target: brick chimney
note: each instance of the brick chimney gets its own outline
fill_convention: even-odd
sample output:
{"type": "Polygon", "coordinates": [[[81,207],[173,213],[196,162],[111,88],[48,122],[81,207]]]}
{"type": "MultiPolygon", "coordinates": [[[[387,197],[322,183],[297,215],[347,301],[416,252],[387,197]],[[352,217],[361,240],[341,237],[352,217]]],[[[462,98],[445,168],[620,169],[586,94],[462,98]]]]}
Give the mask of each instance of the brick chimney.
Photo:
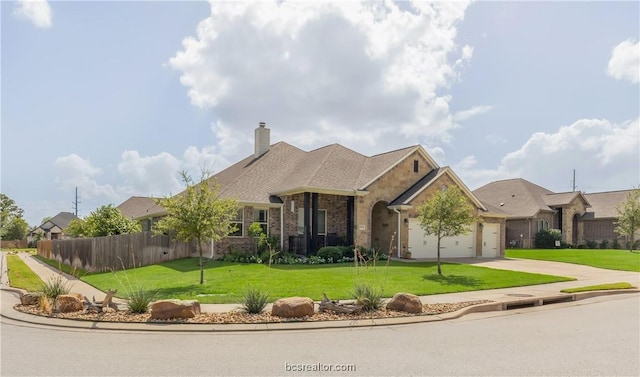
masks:
{"type": "Polygon", "coordinates": [[[266,128],[266,124],[264,122],[260,122],[258,127],[255,130],[255,140],[254,144],[255,150],[254,157],[257,158],[261,156],[265,153],[270,150],[270,129],[266,128]]]}

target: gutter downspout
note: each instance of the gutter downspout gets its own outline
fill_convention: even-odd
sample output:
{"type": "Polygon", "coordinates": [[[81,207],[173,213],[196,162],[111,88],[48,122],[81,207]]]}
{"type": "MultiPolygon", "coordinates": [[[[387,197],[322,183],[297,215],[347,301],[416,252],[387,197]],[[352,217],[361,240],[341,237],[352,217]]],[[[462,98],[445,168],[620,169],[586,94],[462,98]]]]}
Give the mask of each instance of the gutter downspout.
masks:
{"type": "Polygon", "coordinates": [[[393,210],[398,216],[397,235],[397,257],[400,258],[401,248],[401,215],[400,211],[394,208],[393,210]]]}
{"type": "Polygon", "coordinates": [[[284,200],[280,207],[280,250],[284,252],[284,209],[285,203],[284,200]]]}

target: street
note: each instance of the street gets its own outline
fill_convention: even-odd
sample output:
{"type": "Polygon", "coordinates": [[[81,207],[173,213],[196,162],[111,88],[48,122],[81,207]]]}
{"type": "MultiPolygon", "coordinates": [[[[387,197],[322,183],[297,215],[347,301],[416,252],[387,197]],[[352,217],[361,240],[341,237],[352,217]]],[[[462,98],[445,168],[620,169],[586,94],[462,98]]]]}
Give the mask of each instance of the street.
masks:
{"type": "Polygon", "coordinates": [[[161,333],[76,330],[28,325],[4,319],[0,329],[2,342],[0,375],[5,376],[244,376],[317,375],[370,376],[376,375],[451,376],[473,375],[498,376],[638,376],[640,372],[640,296],[634,295],[609,296],[569,303],[548,305],[540,307],[470,315],[451,321],[410,325],[334,330],[227,333],[161,333]]]}

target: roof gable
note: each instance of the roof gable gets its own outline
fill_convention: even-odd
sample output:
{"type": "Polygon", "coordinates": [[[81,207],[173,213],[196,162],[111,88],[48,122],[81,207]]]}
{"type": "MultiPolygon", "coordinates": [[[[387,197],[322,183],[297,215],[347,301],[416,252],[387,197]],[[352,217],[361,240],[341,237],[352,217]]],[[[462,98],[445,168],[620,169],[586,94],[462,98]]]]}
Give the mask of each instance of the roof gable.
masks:
{"type": "Polygon", "coordinates": [[[39,226],[38,228],[48,231],[56,226],[61,229],[65,229],[73,219],[78,219],[78,217],[72,213],[68,212],[61,212],[56,215],[39,226]]]}
{"type": "Polygon", "coordinates": [[[132,196],[124,202],[117,206],[117,207],[123,215],[132,219],[138,219],[164,212],[164,209],[160,206],[156,204],[156,199],[151,197],[146,197],[132,196]]]}
{"type": "Polygon", "coordinates": [[[596,193],[592,193],[584,195],[591,205],[591,208],[587,210],[583,217],[587,219],[618,218],[618,213],[617,208],[624,202],[627,200],[628,196],[633,190],[622,190],[620,191],[615,191],[596,193]]]}

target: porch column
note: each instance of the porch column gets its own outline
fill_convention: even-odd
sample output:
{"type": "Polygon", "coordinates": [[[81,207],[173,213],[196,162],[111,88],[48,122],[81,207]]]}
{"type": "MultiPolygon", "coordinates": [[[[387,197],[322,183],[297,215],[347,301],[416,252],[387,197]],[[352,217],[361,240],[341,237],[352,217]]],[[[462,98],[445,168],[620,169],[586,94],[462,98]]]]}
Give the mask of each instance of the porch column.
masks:
{"type": "Polygon", "coordinates": [[[349,246],[354,244],[354,229],[355,197],[353,196],[349,196],[347,202],[347,223],[346,244],[349,246]]]}
{"type": "Polygon", "coordinates": [[[311,196],[309,192],[304,192],[304,210],[303,214],[304,220],[304,254],[308,256],[311,249],[311,236],[310,238],[311,230],[311,208],[310,210],[311,204],[311,196]]]}
{"type": "Polygon", "coordinates": [[[318,212],[318,193],[311,193],[311,206],[312,218],[311,216],[312,221],[311,223],[312,227],[311,232],[312,230],[311,241],[311,253],[316,254],[318,249],[318,217],[319,219],[318,212]]]}

